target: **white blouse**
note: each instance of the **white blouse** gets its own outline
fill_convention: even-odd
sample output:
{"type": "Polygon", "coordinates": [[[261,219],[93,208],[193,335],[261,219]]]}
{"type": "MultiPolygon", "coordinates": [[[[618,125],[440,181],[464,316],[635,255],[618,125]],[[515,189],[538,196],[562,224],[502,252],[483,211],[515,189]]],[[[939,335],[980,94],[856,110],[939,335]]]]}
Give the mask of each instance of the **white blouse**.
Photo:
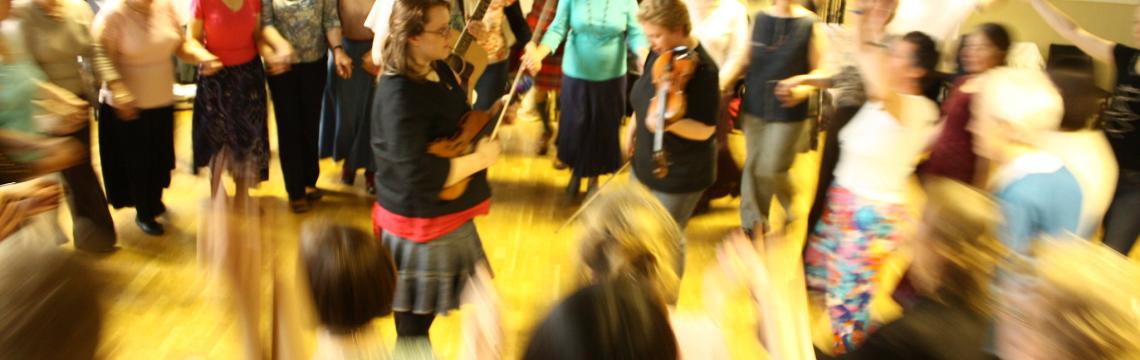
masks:
{"type": "Polygon", "coordinates": [[[744,5],[738,0],[685,0],[693,22],[692,34],[696,36],[701,45],[722,70],[726,67],[725,62],[732,58],[731,54],[738,54],[749,49],[749,27],[748,12],[744,5]]]}
{"type": "Polygon", "coordinates": [[[911,95],[901,95],[904,121],[900,122],[885,110],[881,102],[868,101],[839,134],[841,154],[835,172],[835,182],[858,196],[874,201],[896,204],[905,204],[907,184],[919,160],[919,156],[934,139],[938,132],[939,109],[935,103],[923,96],[911,95]]]}

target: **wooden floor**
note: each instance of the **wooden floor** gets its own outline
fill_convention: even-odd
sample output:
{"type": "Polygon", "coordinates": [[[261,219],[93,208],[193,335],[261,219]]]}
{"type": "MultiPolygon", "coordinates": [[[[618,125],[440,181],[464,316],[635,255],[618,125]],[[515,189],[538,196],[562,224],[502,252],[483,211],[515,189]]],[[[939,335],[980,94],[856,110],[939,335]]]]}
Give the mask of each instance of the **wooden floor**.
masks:
{"type": "MultiPolygon", "coordinates": [[[[134,209],[113,210],[120,240],[120,251],[92,259],[110,284],[108,316],[99,352],[108,359],[241,359],[240,328],[225,300],[227,293],[209,284],[196,262],[196,240],[200,214],[208,194],[207,174],[191,175],[190,112],[177,113],[176,142],[178,165],[171,188],[165,192],[167,235],[158,238],[145,235],[134,225],[134,209]]],[[[554,303],[574,287],[574,228],[554,232],[577,207],[566,200],[562,192],[570,173],[553,169],[550,156],[542,157],[533,154],[541,125],[525,118],[503,130],[504,156],[488,172],[494,194],[491,214],[476,220],[502,298],[507,359],[517,358],[531,328],[554,303]]],[[[728,338],[730,354],[737,359],[767,358],[753,335],[753,313],[743,294],[716,290],[717,276],[704,274],[714,264],[714,248],[726,233],[739,226],[737,199],[722,199],[714,202],[710,213],[693,218],[686,232],[688,243],[687,269],[678,310],[683,313],[709,313],[720,323],[728,338]]],[[[322,173],[318,186],[332,192],[306,215],[289,212],[279,167],[274,156],[269,180],[252,192],[264,208],[263,231],[266,243],[271,243],[278,273],[288,278],[294,274],[298,228],[305,219],[327,216],[370,230],[369,210],[373,199],[363,191],[361,175],[354,187],[339,184],[339,167],[328,159],[321,163],[322,173]]],[[[808,151],[800,155],[793,170],[794,183],[799,187],[795,200],[798,218],[803,220],[818,167],[818,154],[808,151]]],[[[440,359],[458,358],[460,313],[438,319],[432,330],[433,347],[440,359]]],[[[881,295],[874,306],[877,317],[889,317],[896,313],[893,303],[881,295]]],[[[390,316],[375,323],[391,349],[395,336],[390,316]]],[[[901,257],[886,270],[887,279],[896,279],[903,263],[901,257]]],[[[729,142],[736,154],[741,156],[742,140],[736,135],[729,142]]],[[[790,234],[802,238],[806,226],[800,219],[790,234]]],[[[313,349],[312,331],[306,332],[303,347],[313,349]]],[[[614,181],[625,181],[625,174],[614,181]]]]}

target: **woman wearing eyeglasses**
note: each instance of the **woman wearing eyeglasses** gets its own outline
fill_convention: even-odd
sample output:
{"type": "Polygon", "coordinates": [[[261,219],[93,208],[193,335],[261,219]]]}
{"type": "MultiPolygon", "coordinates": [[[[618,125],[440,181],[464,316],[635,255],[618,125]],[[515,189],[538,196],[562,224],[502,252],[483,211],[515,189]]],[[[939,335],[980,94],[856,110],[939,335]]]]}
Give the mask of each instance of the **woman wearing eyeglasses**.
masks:
{"type": "Polygon", "coordinates": [[[461,289],[485,255],[473,221],[474,217],[488,213],[490,206],[490,191],[485,170],[494,163],[500,152],[499,142],[482,139],[471,154],[454,158],[439,157],[427,152],[430,142],[442,138],[449,138],[458,131],[461,117],[470,110],[464,88],[443,60],[450,54],[448,2],[441,0],[401,0],[393,8],[389,30],[382,53],[384,70],[373,103],[371,126],[373,155],[376,163],[375,183],[377,202],[373,209],[373,222],[377,233],[393,255],[399,274],[393,307],[398,337],[394,357],[414,356],[407,349],[423,353],[427,335],[435,316],[458,308],[461,289]],[[467,178],[472,179],[463,195],[453,200],[442,200],[439,195],[442,189],[467,178]]]}

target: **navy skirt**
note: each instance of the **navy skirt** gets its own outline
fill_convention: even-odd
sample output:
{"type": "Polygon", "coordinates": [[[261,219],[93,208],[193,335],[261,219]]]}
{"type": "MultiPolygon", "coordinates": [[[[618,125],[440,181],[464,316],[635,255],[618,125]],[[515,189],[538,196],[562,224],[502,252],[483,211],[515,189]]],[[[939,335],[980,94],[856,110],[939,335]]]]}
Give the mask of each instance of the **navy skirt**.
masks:
{"type": "Polygon", "coordinates": [[[375,78],[364,70],[362,61],[371,61],[369,57],[372,41],[354,41],[344,38],[344,49],[353,61],[352,75],[347,80],[336,75],[334,58],[328,57],[328,78],[324,98],[320,138],[320,157],[347,161],[346,168],[353,170],[359,169],[374,170],[371,148],[370,115],[372,94],[375,89],[375,78]]]}
{"type": "Polygon", "coordinates": [[[573,169],[573,175],[581,177],[591,177],[614,172],[622,166],[622,159],[619,133],[626,106],[626,78],[624,75],[614,79],[598,82],[579,79],[564,75],[561,85],[560,104],[560,122],[557,140],[558,158],[573,169]]]}

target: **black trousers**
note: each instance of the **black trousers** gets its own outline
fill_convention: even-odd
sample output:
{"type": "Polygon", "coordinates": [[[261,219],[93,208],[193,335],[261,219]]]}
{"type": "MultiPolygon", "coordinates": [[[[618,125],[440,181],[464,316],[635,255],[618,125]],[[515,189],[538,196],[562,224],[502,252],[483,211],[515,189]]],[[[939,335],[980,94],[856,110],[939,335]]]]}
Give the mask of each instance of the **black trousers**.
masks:
{"type": "Polygon", "coordinates": [[[101,104],[100,109],[99,135],[103,181],[107,198],[114,208],[135,207],[138,218],[151,219],[166,211],[162,199],[163,189],[169,186],[174,165],[173,134],[173,124],[174,114],[172,106],[140,110],[137,120],[127,121],[120,119],[110,105],[101,104]]]}
{"type": "MultiPolygon", "coordinates": [[[[108,204],[90,161],[90,157],[85,157],[80,163],[61,172],[64,184],[67,188],[66,194],[73,222],[73,235],[76,247],[82,249],[104,249],[113,246],[116,241],[116,233],[114,224],[108,208],[108,204]]],[[[91,140],[90,127],[85,127],[72,135],[89,149],[91,140]]]]}
{"type": "Polygon", "coordinates": [[[409,312],[394,312],[394,318],[398,337],[411,337],[428,336],[432,324],[435,318],[435,314],[416,314],[409,312]]]}
{"type": "Polygon", "coordinates": [[[323,95],[327,79],[327,59],[323,58],[313,62],[294,64],[289,72],[267,78],[274,109],[277,131],[279,156],[286,189],[290,200],[301,199],[305,194],[305,187],[314,187],[319,176],[319,159],[318,155],[320,123],[323,95]]]}

